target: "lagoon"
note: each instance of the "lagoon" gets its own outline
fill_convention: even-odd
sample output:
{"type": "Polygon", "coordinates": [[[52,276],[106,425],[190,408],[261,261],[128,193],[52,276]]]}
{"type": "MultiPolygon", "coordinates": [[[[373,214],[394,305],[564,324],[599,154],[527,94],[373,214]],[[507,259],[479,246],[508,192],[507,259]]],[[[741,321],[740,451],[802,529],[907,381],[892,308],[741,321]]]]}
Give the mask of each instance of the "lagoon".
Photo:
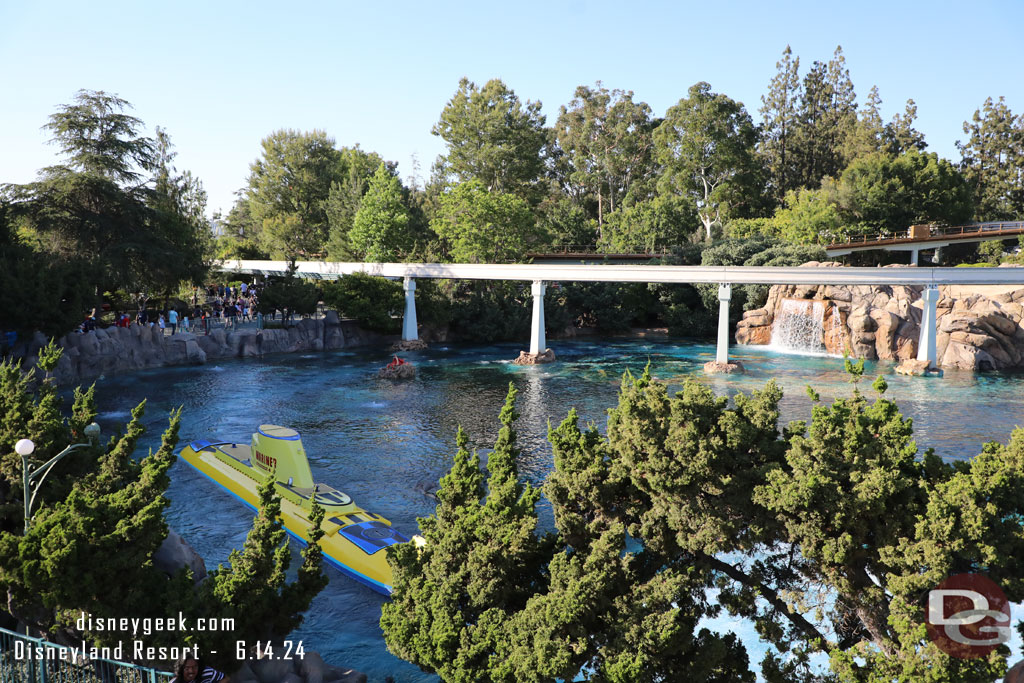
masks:
{"type": "MultiPolygon", "coordinates": [[[[538,485],[553,466],[546,428],[561,421],[571,407],[603,431],[607,409],[615,405],[622,374],[628,370],[638,375],[649,362],[654,376],[675,390],[690,376],[723,395],[760,388],[772,377],[784,388],[781,423],[811,417],[805,386],[810,383],[826,401],[852,392],[840,358],[785,355],[762,347],[733,347],[730,356],[746,366],[746,375],[705,377],[701,367],[716,354],[712,344],[648,338],[554,340],[558,363],[538,366],[512,366],[522,344],[467,345],[436,344],[426,351],[402,354],[419,369],[416,379],[397,383],[376,379],[376,370],[391,358],[384,349],[372,348],[222,361],[207,366],[170,368],[102,379],[97,384],[98,421],[107,435],[125,423],[133,406],[148,398],[141,452],[157,447],[170,410],[183,405],[180,443],[202,438],[248,441],[257,424],[269,422],[293,427],[301,433],[315,479],[344,491],[365,507],[388,518],[407,535],[417,532],[416,517],[430,515],[436,501],[429,495],[450,466],[456,429],[461,424],[475,448],[486,450],[500,427],[497,418],[510,380],[518,387],[520,474],[538,485]]],[[[948,372],[941,378],[895,376],[892,364],[867,362],[864,392],[875,375],[883,374],[904,415],[912,418],[919,450],[932,446],[943,459],[967,459],[978,453],[985,441],[1006,441],[1016,425],[1024,425],[1024,374],[948,372]]],[[[304,624],[292,637],[330,662],[364,671],[373,682],[390,675],[399,683],[438,680],[387,653],[378,624],[383,597],[327,567],[330,583],[314,602],[304,624]]],[[[231,549],[242,547],[253,512],[179,459],[170,472],[168,523],[196,548],[211,569],[226,561],[231,549]]],[[[541,509],[541,522],[550,524],[550,512],[541,509]]],[[[293,566],[298,564],[298,547],[293,543],[293,566]]]]}

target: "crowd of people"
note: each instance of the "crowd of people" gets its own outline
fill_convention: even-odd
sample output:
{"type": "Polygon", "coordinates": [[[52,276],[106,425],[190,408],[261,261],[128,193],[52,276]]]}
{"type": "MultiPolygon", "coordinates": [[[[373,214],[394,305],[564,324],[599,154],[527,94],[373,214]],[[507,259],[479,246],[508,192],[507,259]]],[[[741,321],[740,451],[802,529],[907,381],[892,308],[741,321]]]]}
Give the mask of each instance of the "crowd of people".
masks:
{"type": "MultiPolygon", "coordinates": [[[[135,295],[136,313],[134,318],[126,311],[115,311],[114,326],[127,328],[133,324],[159,328],[163,334],[175,335],[178,331],[189,332],[208,332],[211,321],[223,322],[225,328],[232,329],[242,322],[256,320],[256,308],[261,290],[260,285],[243,282],[238,286],[223,284],[213,284],[202,287],[193,287],[190,306],[171,306],[163,310],[152,311],[149,307],[149,297],[142,293],[135,295]]],[[[98,325],[95,308],[75,330],[81,334],[94,330],[98,325]]]]}

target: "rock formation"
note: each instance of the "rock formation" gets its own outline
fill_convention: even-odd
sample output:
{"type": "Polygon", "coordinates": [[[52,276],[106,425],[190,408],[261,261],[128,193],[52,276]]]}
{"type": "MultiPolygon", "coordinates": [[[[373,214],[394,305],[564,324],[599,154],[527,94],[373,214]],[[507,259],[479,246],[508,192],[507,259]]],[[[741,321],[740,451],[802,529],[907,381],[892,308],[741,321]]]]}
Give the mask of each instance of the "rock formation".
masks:
{"type": "MultiPolygon", "coordinates": [[[[223,358],[250,357],[276,353],[331,350],[383,341],[382,337],[358,328],[353,321],[340,321],[335,311],[328,311],[323,319],[302,319],[290,328],[257,329],[247,328],[229,331],[217,327],[208,334],[180,332],[174,335],[163,335],[158,328],[135,325],[127,328],[111,327],[81,334],[70,333],[56,341],[65,351],[53,374],[58,384],[66,385],[89,381],[104,375],[114,375],[143,369],[182,365],[199,365],[223,358]]],[[[14,358],[22,358],[22,367],[29,368],[36,366],[39,350],[48,342],[44,335],[37,333],[31,338],[17,343],[12,349],[14,358]]]]}
{"type": "Polygon", "coordinates": [[[553,362],[556,360],[554,351],[548,347],[544,352],[535,354],[525,351],[521,351],[519,357],[512,361],[513,364],[522,365],[533,365],[553,362]]]}
{"type": "MultiPolygon", "coordinates": [[[[736,341],[741,344],[767,344],[771,342],[773,325],[783,314],[783,302],[793,299],[821,301],[824,308],[823,343],[829,353],[840,355],[848,351],[852,357],[898,361],[916,359],[923,307],[921,286],[893,286],[778,285],[771,287],[765,307],[746,312],[737,326],[736,341]]],[[[964,288],[939,287],[940,297],[937,307],[937,362],[940,367],[974,370],[994,370],[1024,365],[1024,288],[985,295],[980,293],[962,294],[964,288]]],[[[842,267],[837,263],[810,263],[803,265],[842,267]]]]}

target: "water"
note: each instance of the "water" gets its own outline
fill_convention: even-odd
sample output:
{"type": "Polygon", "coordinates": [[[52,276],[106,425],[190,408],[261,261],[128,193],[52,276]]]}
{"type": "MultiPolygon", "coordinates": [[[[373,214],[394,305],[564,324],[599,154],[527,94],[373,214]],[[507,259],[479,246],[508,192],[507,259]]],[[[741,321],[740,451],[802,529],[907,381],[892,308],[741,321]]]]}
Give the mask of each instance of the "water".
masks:
{"type": "MultiPolygon", "coordinates": [[[[639,374],[649,361],[654,375],[675,389],[690,375],[722,394],[754,390],[773,377],[784,387],[783,421],[810,418],[810,404],[803,389],[810,381],[826,400],[851,392],[841,359],[786,355],[761,347],[736,347],[730,354],[747,368],[746,375],[704,377],[701,367],[716,354],[712,345],[645,339],[553,341],[558,363],[523,368],[507,362],[518,355],[522,345],[446,346],[404,355],[420,367],[416,379],[397,383],[376,379],[375,371],[391,357],[381,348],[217,362],[217,366],[176,368],[103,379],[97,386],[100,425],[108,435],[124,424],[130,409],[145,397],[148,401],[140,452],[157,446],[171,409],[183,405],[181,442],[204,437],[247,441],[257,425],[268,421],[300,430],[315,478],[345,491],[366,508],[386,516],[407,535],[417,531],[416,517],[430,515],[436,503],[428,494],[450,467],[456,428],[462,424],[475,448],[489,448],[497,434],[499,412],[510,380],[519,388],[521,475],[536,483],[541,482],[553,463],[546,434],[549,421],[558,424],[571,407],[603,429],[607,409],[615,404],[623,370],[639,374]]],[[[903,377],[893,374],[891,364],[867,362],[866,375],[884,374],[905,415],[913,418],[919,447],[933,447],[945,459],[966,459],[978,453],[985,440],[1005,441],[1016,424],[1024,425],[1024,375],[947,372],[944,378],[903,377]]],[[[331,662],[365,671],[373,682],[391,674],[400,683],[438,680],[387,653],[377,621],[384,598],[327,567],[330,584],[314,602],[303,626],[292,636],[331,662]]],[[[169,524],[192,543],[212,568],[226,561],[231,548],[240,548],[251,523],[251,512],[181,460],[171,469],[169,524]]],[[[724,617],[716,626],[751,636],[750,626],[724,617]]],[[[298,549],[293,547],[293,565],[298,565],[298,549]]],[[[761,659],[752,647],[752,662],[761,659]]]]}
{"type": "Polygon", "coordinates": [[[826,350],[823,340],[824,326],[824,302],[815,300],[783,299],[772,327],[771,348],[782,351],[791,351],[803,354],[824,354],[826,350]]]}

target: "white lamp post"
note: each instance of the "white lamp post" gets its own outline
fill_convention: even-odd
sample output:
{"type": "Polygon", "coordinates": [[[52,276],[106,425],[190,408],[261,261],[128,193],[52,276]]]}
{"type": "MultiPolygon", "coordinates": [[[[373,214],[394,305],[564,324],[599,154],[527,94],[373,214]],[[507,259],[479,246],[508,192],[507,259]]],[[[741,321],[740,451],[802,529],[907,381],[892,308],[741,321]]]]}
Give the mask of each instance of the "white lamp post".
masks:
{"type": "Polygon", "coordinates": [[[44,479],[54,465],[71,452],[77,449],[94,445],[98,440],[100,433],[100,426],[94,422],[86,427],[84,431],[89,442],[70,445],[37,469],[30,472],[28,458],[34,452],[35,444],[29,439],[22,439],[15,443],[15,452],[22,457],[23,464],[24,529],[27,534],[31,518],[31,509],[36,495],[44,479]],[[32,491],[32,486],[38,476],[38,481],[32,491]]]}

